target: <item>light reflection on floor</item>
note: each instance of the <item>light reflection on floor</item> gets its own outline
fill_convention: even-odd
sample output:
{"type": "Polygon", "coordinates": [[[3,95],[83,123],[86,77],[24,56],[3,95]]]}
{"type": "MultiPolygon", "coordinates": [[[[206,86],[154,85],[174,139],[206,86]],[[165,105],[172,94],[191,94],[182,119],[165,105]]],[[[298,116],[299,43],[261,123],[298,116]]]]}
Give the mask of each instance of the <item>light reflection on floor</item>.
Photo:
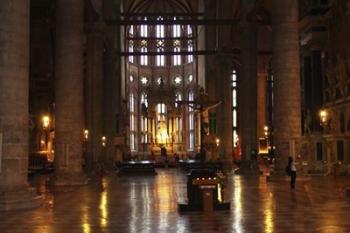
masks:
{"type": "MultiPolygon", "coordinates": [[[[288,182],[272,183],[266,183],[264,177],[258,178],[235,176],[231,175],[228,180],[228,185],[225,191],[225,199],[231,201],[231,211],[216,212],[211,216],[206,216],[201,213],[178,213],[177,208],[177,199],[186,197],[186,178],[184,174],[174,169],[165,170],[158,170],[158,175],[154,177],[118,177],[114,175],[105,178],[101,181],[93,180],[89,186],[53,190],[49,187],[40,189],[46,196],[45,204],[41,208],[29,211],[11,212],[0,213],[0,233],[73,233],[77,232],[82,233],[116,232],[147,233],[162,232],[166,233],[213,232],[217,233],[226,232],[242,233],[259,232],[269,233],[288,232],[314,232],[318,233],[329,232],[350,232],[350,222],[347,217],[350,212],[350,200],[344,199],[344,191],[348,183],[348,178],[339,178],[335,180],[331,177],[315,177],[311,182],[303,183],[299,181],[295,192],[290,192],[288,182]]],[[[45,180],[45,176],[32,182],[38,186],[45,180]]]]}
{"type": "Polygon", "coordinates": [[[242,179],[240,176],[236,176],[238,177],[235,177],[233,185],[235,187],[234,190],[234,197],[233,195],[234,204],[233,208],[234,214],[234,228],[235,232],[240,233],[242,233],[242,203],[242,179]]]}

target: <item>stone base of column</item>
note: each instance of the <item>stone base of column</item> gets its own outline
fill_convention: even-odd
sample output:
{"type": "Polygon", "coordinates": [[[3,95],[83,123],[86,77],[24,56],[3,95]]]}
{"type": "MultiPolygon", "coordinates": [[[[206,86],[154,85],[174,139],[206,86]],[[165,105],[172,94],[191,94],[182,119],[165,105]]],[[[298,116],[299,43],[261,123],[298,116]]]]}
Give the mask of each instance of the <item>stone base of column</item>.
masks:
{"type": "Polygon", "coordinates": [[[239,175],[250,176],[258,176],[262,175],[262,173],[259,169],[258,165],[256,164],[252,165],[250,161],[242,161],[239,168],[236,171],[235,169],[235,174],[239,175]]]}
{"type": "Polygon", "coordinates": [[[36,208],[40,206],[43,202],[43,195],[37,195],[35,188],[25,187],[19,190],[7,191],[0,191],[0,211],[19,210],[23,210],[36,208]]]}
{"type": "Polygon", "coordinates": [[[51,183],[54,186],[80,186],[87,185],[88,183],[88,178],[85,173],[81,172],[77,173],[69,172],[71,173],[59,173],[55,174],[51,183]]]}

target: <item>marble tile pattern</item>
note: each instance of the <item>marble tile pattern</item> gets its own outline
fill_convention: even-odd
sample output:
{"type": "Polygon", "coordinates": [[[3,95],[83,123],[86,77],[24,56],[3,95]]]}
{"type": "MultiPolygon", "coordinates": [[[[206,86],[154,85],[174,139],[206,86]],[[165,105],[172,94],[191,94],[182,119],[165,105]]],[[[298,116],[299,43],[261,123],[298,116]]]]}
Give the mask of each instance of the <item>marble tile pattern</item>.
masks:
{"type": "Polygon", "coordinates": [[[175,169],[160,169],[157,176],[119,177],[113,173],[103,178],[102,182],[93,177],[89,185],[80,187],[70,187],[55,189],[43,185],[48,177],[38,176],[31,180],[32,185],[36,186],[40,192],[45,194],[45,204],[37,209],[26,211],[0,212],[0,233],[98,233],[102,232],[139,233],[180,233],[199,232],[208,233],[212,232],[219,233],[223,232],[244,233],[254,232],[261,233],[273,233],[277,232],[290,233],[310,232],[321,233],[341,233],[350,232],[350,200],[346,199],[344,192],[349,182],[348,177],[313,177],[311,181],[297,181],[296,191],[291,191],[287,180],[276,183],[267,183],[264,176],[252,178],[230,175],[228,181],[228,185],[225,191],[226,199],[231,201],[231,210],[218,212],[208,216],[200,212],[192,213],[179,213],[177,209],[177,201],[186,198],[186,179],[183,173],[175,169]]]}

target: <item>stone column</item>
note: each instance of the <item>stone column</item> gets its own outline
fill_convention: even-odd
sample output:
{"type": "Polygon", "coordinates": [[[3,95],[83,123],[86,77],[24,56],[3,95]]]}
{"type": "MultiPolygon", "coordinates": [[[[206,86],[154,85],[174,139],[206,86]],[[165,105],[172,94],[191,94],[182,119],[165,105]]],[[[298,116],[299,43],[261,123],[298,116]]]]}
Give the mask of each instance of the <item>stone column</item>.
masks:
{"type": "MultiPolygon", "coordinates": [[[[122,110],[126,111],[127,106],[122,104],[122,94],[121,90],[125,87],[122,84],[122,72],[125,70],[121,70],[121,60],[126,58],[115,56],[115,51],[117,51],[125,49],[120,47],[122,43],[121,29],[120,26],[115,26],[111,27],[106,27],[105,34],[104,72],[104,94],[103,98],[104,106],[104,113],[103,128],[107,138],[106,153],[107,161],[108,161],[107,165],[111,167],[115,161],[120,160],[125,146],[120,144],[116,145],[114,140],[116,136],[122,136],[127,139],[127,135],[123,135],[124,121],[123,116],[128,115],[122,110]]],[[[115,1],[105,1],[103,9],[104,17],[109,18],[117,18],[120,16],[121,0],[115,1]]],[[[129,117],[126,117],[125,121],[128,121],[129,117]]]]}
{"type": "MultiPolygon", "coordinates": [[[[256,17],[253,11],[255,2],[254,0],[246,0],[242,2],[242,10],[243,14],[242,19],[242,71],[238,79],[239,107],[239,120],[238,124],[239,128],[239,134],[240,144],[242,148],[242,160],[240,173],[245,173],[251,170],[251,151],[257,149],[257,32],[256,17]]],[[[257,171],[256,166],[254,170],[257,171]]]]}
{"type": "Polygon", "coordinates": [[[29,128],[28,124],[29,120],[28,106],[29,78],[29,41],[30,1],[14,0],[1,0],[0,3],[0,210],[8,210],[32,208],[40,205],[42,201],[42,196],[36,196],[36,192],[28,186],[27,180],[28,166],[28,139],[29,128]]]}
{"type": "Polygon", "coordinates": [[[102,151],[103,121],[103,31],[102,25],[98,23],[94,23],[88,30],[87,43],[87,60],[85,90],[86,95],[85,104],[85,109],[87,129],[89,130],[89,135],[86,154],[86,166],[87,170],[90,170],[101,162],[103,150],[102,151]]]}
{"type": "Polygon", "coordinates": [[[217,60],[216,67],[220,67],[215,71],[217,75],[215,85],[215,92],[216,100],[222,100],[223,102],[215,109],[217,114],[217,121],[218,135],[220,140],[219,153],[222,157],[226,168],[231,169],[232,165],[232,145],[233,147],[232,138],[232,112],[231,82],[231,77],[230,77],[232,70],[230,63],[229,57],[223,56],[221,57],[217,57],[216,60],[217,60]]]}
{"type": "MultiPolygon", "coordinates": [[[[347,5],[347,11],[348,25],[350,22],[350,2],[348,2],[347,5]]],[[[347,198],[350,198],[350,188],[349,186],[346,190],[346,194],[347,198]]],[[[350,48],[348,52],[349,54],[349,64],[350,62],[350,48]]]]}
{"type": "Polygon", "coordinates": [[[82,170],[83,142],[83,124],[84,120],[83,111],[83,65],[84,35],[83,31],[84,23],[84,7],[83,0],[58,0],[56,3],[56,38],[55,69],[56,73],[55,80],[55,174],[54,185],[79,185],[86,184],[87,180],[82,170]]]}
{"type": "Polygon", "coordinates": [[[293,156],[297,153],[299,146],[298,142],[301,136],[301,101],[300,97],[301,93],[300,80],[299,47],[298,14],[298,0],[272,0],[272,29],[273,29],[272,44],[273,55],[272,62],[272,70],[274,78],[274,115],[273,119],[275,151],[275,166],[276,174],[285,174],[284,169],[287,164],[287,160],[289,155],[293,156]]]}
{"type": "Polygon", "coordinates": [[[267,125],[267,121],[266,117],[267,115],[266,108],[266,99],[267,97],[266,92],[267,88],[266,86],[267,74],[262,72],[258,74],[257,81],[257,137],[260,138],[266,137],[265,132],[263,127],[267,125]]]}

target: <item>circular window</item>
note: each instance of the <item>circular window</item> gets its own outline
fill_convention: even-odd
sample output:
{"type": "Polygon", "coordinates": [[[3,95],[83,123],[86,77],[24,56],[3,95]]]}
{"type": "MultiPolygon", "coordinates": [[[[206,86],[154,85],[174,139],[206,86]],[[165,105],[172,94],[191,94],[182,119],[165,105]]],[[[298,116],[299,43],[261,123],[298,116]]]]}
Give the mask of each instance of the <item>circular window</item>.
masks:
{"type": "Polygon", "coordinates": [[[175,86],[176,85],[180,85],[182,81],[182,78],[180,76],[176,76],[174,79],[175,86]]]}
{"type": "Polygon", "coordinates": [[[142,85],[147,85],[148,83],[148,78],[146,77],[142,77],[141,76],[140,81],[142,85]]]}

